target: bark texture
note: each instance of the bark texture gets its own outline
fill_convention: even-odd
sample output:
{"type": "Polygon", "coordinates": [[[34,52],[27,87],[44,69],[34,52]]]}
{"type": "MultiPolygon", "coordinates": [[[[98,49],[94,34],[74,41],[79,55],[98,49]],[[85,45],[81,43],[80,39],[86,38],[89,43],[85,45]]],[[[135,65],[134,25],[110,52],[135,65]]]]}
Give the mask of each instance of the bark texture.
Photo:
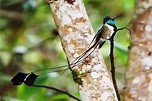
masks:
{"type": "Polygon", "coordinates": [[[126,76],[126,96],[125,100],[128,101],[152,101],[152,0],[136,0],[136,6],[134,19],[131,22],[131,28],[130,28],[132,33],[131,36],[131,42],[129,54],[128,66],[126,76]]]}
{"type": "MultiPolygon", "coordinates": [[[[91,25],[87,15],[86,11],[82,2],[82,0],[46,0],[49,4],[52,11],[53,17],[61,39],[63,47],[68,59],[69,63],[70,63],[86,50],[94,36],[94,32],[91,25]]],[[[82,101],[117,101],[117,100],[114,88],[109,74],[101,56],[98,49],[96,49],[90,57],[84,62],[80,65],[73,68],[76,69],[81,73],[85,73],[88,74],[84,77],[82,77],[82,85],[79,85],[79,90],[81,97],[82,101]]]]}

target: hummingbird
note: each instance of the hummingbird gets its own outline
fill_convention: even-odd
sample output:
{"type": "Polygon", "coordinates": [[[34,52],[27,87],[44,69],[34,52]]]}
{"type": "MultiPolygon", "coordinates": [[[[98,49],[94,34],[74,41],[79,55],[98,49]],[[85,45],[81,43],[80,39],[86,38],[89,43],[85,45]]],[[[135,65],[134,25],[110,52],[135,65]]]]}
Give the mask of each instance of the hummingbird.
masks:
{"type": "MultiPolygon", "coordinates": [[[[105,16],[103,20],[103,25],[98,31],[89,45],[89,47],[78,57],[71,63],[68,65],[57,67],[55,67],[52,69],[56,68],[56,69],[62,67],[70,67],[68,68],[72,71],[73,69],[72,68],[78,65],[84,61],[87,57],[91,55],[94,50],[98,48],[99,49],[103,46],[106,41],[106,40],[110,40],[110,39],[113,34],[113,33],[117,31],[117,28],[115,24],[114,20],[120,16],[117,16],[113,18],[109,17],[110,16],[105,16]]],[[[39,75],[33,74],[38,71],[34,71],[34,72],[29,73],[25,74],[27,73],[22,73],[20,72],[15,75],[11,80],[12,84],[15,85],[20,85],[24,82],[25,84],[29,86],[33,85],[34,82],[39,75]],[[30,77],[30,81],[29,79],[30,77]]],[[[40,71],[44,71],[42,70],[37,70],[40,71]]],[[[47,69],[51,69],[52,68],[49,68],[47,69]]]]}
{"type": "MultiPolygon", "coordinates": [[[[90,44],[89,45],[89,46],[86,51],[85,51],[77,58],[71,63],[73,66],[74,67],[81,62],[83,62],[83,60],[92,54],[93,51],[98,48],[99,49],[103,46],[106,41],[111,39],[111,38],[115,31],[116,33],[118,30],[116,25],[115,24],[114,20],[119,17],[121,17],[119,16],[121,15],[117,16],[113,18],[109,17],[110,16],[105,16],[103,20],[103,26],[99,29],[97,33],[94,37],[90,44]]],[[[120,30],[122,30],[121,28],[120,30]]]]}
{"type": "MultiPolygon", "coordinates": [[[[51,68],[47,68],[47,71],[49,69],[55,69],[53,72],[62,71],[69,69],[71,70],[73,76],[73,80],[80,85],[82,85],[82,82],[81,77],[85,76],[87,74],[83,73],[82,74],[77,70],[73,69],[73,67],[77,66],[83,62],[88,57],[96,50],[94,49],[100,49],[104,44],[107,40],[112,40],[115,35],[116,32],[120,30],[127,29],[126,27],[121,28],[117,29],[117,25],[116,27],[114,20],[120,16],[117,16],[113,18],[109,17],[110,16],[105,16],[103,20],[103,25],[97,32],[97,33],[93,38],[87,49],[78,57],[71,63],[68,64],[63,66],[51,68]],[[63,69],[63,67],[67,67],[65,68],[63,69]],[[58,67],[58,70],[56,70],[57,69],[58,67]],[[62,69],[60,69],[61,67],[62,69]]],[[[65,92],[56,88],[52,88],[51,86],[46,86],[35,84],[35,80],[40,76],[44,74],[40,73],[40,75],[35,74],[38,72],[45,71],[46,69],[42,69],[29,73],[25,73],[19,72],[11,79],[11,83],[16,86],[18,86],[22,84],[23,83],[28,86],[32,86],[51,89],[58,91],[59,91],[66,94],[72,96],[69,94],[66,93],[68,92],[65,92]]],[[[82,101],[77,98],[73,96],[73,98],[79,100],[77,101],[82,101]]],[[[129,28],[128,30],[130,31],[129,28]]]]}
{"type": "Polygon", "coordinates": [[[103,20],[103,25],[98,31],[95,37],[95,44],[99,43],[98,48],[100,49],[102,47],[106,40],[110,40],[111,36],[112,38],[113,33],[117,31],[117,28],[114,21],[114,20],[119,17],[121,16],[117,16],[113,18],[112,18],[108,16],[105,16],[103,20]]]}

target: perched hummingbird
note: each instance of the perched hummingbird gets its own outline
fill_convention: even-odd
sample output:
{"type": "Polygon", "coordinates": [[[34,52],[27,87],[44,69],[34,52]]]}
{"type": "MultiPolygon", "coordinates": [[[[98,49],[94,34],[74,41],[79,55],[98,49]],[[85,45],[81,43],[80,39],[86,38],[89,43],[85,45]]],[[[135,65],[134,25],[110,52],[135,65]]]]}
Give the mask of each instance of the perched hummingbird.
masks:
{"type": "MultiPolygon", "coordinates": [[[[120,16],[117,16],[113,18],[109,17],[110,16],[105,16],[103,20],[103,26],[99,29],[97,33],[94,37],[89,46],[87,50],[86,48],[86,51],[85,51],[77,58],[71,63],[69,64],[70,66],[69,70],[70,68],[71,72],[73,70],[72,68],[78,65],[84,61],[88,56],[90,56],[93,51],[98,48],[100,49],[102,47],[106,40],[110,40],[110,39],[113,34],[113,33],[117,31],[117,28],[114,22],[115,19],[119,17],[120,16]]],[[[11,81],[13,85],[20,85],[24,82],[26,85],[31,86],[32,86],[34,82],[39,75],[34,74],[33,72],[31,73],[20,73],[20,72],[12,78],[11,81]]],[[[68,67],[68,65],[64,65],[66,66],[60,66],[63,67],[68,67]]],[[[57,68],[59,68],[58,66],[57,68]]],[[[37,72],[36,70],[35,72],[37,72]]]]}
{"type": "Polygon", "coordinates": [[[120,16],[117,16],[113,18],[109,17],[110,16],[105,16],[103,20],[103,26],[98,30],[97,35],[96,33],[94,40],[95,38],[95,44],[97,44],[98,42],[99,47],[98,48],[100,49],[102,47],[106,40],[110,40],[111,37],[116,30],[117,32],[117,28],[115,24],[114,20],[120,16]]]}
{"type": "MultiPolygon", "coordinates": [[[[68,65],[58,67],[50,68],[46,68],[49,69],[55,69],[63,67],[69,67],[70,70],[72,71],[72,76],[73,74],[74,81],[80,85],[82,85],[81,77],[85,76],[85,73],[80,74],[78,70],[73,69],[73,67],[77,66],[84,61],[87,57],[91,55],[94,50],[98,48],[99,50],[102,47],[106,40],[110,40],[113,35],[119,30],[127,29],[126,27],[117,29],[116,24],[115,26],[114,20],[120,16],[117,16],[113,18],[112,18],[108,16],[106,16],[105,18],[104,16],[103,22],[103,26],[99,29],[97,33],[94,37],[89,46],[82,54],[71,63],[68,65]]],[[[72,95],[59,89],[51,87],[40,85],[34,84],[36,79],[41,75],[44,75],[42,74],[38,75],[34,73],[44,71],[47,69],[41,69],[43,70],[38,70],[30,73],[26,73],[18,72],[11,80],[11,82],[12,84],[17,86],[22,84],[23,83],[27,85],[28,86],[40,87],[44,88],[51,89],[64,93],[68,95],[72,96],[72,98],[77,99],[79,101],[80,101],[79,99],[72,95]]],[[[66,68],[64,69],[59,69],[59,71],[63,71],[67,69],[69,68],[66,68]]],[[[130,31],[129,28],[128,30],[130,31]]],[[[55,71],[56,73],[56,70],[55,71]]]]}
{"type": "Polygon", "coordinates": [[[110,39],[113,34],[113,33],[117,31],[117,28],[114,21],[114,20],[119,17],[121,16],[117,16],[113,18],[112,18],[108,16],[105,16],[103,20],[103,26],[99,29],[97,33],[94,37],[90,44],[88,49],[85,51],[77,58],[71,63],[73,66],[73,67],[79,64],[80,63],[86,58],[97,48],[101,49],[100,48],[102,47],[106,40],[110,40],[110,39]]]}

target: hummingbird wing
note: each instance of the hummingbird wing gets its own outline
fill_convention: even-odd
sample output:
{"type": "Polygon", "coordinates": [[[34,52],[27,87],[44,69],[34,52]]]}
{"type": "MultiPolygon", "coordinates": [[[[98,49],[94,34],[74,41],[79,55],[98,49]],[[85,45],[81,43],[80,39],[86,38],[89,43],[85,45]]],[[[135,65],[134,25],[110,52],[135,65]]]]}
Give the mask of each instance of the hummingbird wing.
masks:
{"type": "Polygon", "coordinates": [[[99,48],[98,46],[99,49],[104,45],[105,41],[104,37],[103,39],[104,32],[105,34],[104,25],[103,27],[99,29],[96,35],[97,35],[96,40],[96,44],[98,41],[99,44],[99,48]]]}

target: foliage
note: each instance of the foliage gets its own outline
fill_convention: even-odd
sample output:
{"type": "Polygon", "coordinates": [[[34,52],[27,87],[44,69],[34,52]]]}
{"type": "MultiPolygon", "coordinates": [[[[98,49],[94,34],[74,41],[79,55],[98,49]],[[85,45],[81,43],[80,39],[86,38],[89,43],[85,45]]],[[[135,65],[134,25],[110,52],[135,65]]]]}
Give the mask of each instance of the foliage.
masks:
{"type": "MultiPolygon", "coordinates": [[[[52,18],[50,9],[45,0],[2,0],[0,3],[0,64],[0,81],[1,79],[0,86],[0,90],[1,100],[3,99],[9,101],[61,101],[59,100],[66,101],[70,98],[63,94],[60,94],[56,92],[44,89],[29,87],[25,86],[24,84],[18,87],[15,87],[10,84],[10,80],[13,75],[19,71],[23,71],[28,72],[46,68],[50,67],[59,66],[67,64],[67,60],[60,44],[60,40],[58,37],[58,33],[55,27],[54,22],[52,18]]],[[[116,24],[120,27],[127,26],[130,20],[133,13],[134,1],[132,0],[116,0],[108,2],[105,0],[84,0],[85,6],[92,24],[95,32],[102,26],[102,20],[105,15],[115,16],[119,14],[125,15],[120,19],[116,20],[116,24]],[[97,17],[99,19],[93,19],[97,17]]],[[[116,37],[115,59],[117,70],[118,79],[119,83],[119,87],[122,88],[124,83],[123,78],[125,69],[127,62],[127,49],[129,42],[127,31],[121,31],[116,37]]],[[[73,93],[77,92],[77,86],[72,80],[71,76],[68,75],[68,70],[63,76],[62,73],[53,73],[49,75],[45,75],[40,78],[37,82],[38,83],[46,85],[52,85],[66,90],[73,93]]],[[[109,50],[109,44],[106,43],[101,49],[103,56],[108,67],[109,65],[109,57],[108,59],[109,52],[106,50],[109,50]]]]}

